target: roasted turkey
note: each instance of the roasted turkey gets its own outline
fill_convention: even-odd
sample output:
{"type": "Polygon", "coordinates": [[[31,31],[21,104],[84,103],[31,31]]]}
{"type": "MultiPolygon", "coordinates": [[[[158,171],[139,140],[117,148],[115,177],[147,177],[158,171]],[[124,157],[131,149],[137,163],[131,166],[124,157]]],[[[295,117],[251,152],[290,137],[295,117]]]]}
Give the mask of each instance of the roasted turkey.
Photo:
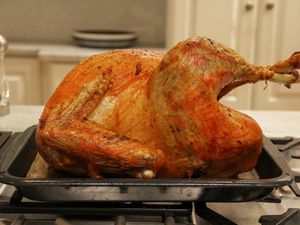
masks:
{"type": "Polygon", "coordinates": [[[36,140],[39,151],[50,167],[80,175],[94,177],[110,177],[161,178],[206,177],[216,178],[229,177],[254,168],[262,148],[263,136],[259,125],[250,117],[220,103],[219,99],[234,88],[247,83],[254,83],[261,80],[283,83],[287,86],[299,82],[297,70],[300,66],[300,53],[295,53],[285,61],[281,61],[271,66],[257,66],[249,64],[233,50],[208,38],[194,37],[179,43],[165,54],[156,51],[136,50],[117,50],[87,58],[67,74],[46,105],[39,121],[36,133],[36,140]]]}

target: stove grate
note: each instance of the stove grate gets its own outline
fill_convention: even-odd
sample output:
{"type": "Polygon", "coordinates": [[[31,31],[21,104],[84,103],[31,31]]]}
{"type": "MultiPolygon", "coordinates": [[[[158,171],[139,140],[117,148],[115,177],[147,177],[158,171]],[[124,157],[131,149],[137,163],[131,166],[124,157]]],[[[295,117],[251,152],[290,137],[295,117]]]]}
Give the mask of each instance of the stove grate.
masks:
{"type": "MultiPolygon", "coordinates": [[[[295,218],[296,214],[297,216],[300,215],[300,209],[293,208],[289,208],[286,212],[280,215],[269,215],[261,216],[259,220],[259,222],[263,225],[287,225],[287,222],[290,222],[290,224],[297,224],[291,221],[295,218]]],[[[300,223],[296,223],[298,224],[300,223]]]]}
{"type": "MultiPolygon", "coordinates": [[[[292,159],[300,159],[300,138],[288,137],[270,137],[270,139],[274,145],[278,148],[279,151],[284,152],[291,150],[293,151],[290,154],[292,159]]],[[[294,171],[293,171],[295,178],[295,182],[300,182],[300,172],[294,171]]]]}

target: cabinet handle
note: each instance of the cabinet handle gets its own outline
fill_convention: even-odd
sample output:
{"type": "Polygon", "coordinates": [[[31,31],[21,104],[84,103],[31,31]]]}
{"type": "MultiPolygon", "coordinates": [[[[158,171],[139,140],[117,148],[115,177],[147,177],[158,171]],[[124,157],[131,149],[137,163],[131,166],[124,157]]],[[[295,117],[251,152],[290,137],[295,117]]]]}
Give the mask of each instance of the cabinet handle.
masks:
{"type": "Polygon", "coordinates": [[[253,2],[247,2],[245,5],[246,12],[247,11],[251,11],[252,10],[254,6],[253,2]]]}
{"type": "Polygon", "coordinates": [[[272,10],[274,7],[274,3],[270,2],[268,2],[267,4],[266,2],[265,8],[268,10],[272,10]]]}

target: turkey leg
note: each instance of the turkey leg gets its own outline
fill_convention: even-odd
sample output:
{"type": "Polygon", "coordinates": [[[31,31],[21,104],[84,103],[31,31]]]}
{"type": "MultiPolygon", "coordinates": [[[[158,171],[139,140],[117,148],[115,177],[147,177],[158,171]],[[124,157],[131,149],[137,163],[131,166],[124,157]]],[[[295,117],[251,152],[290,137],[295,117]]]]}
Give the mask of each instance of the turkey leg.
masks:
{"type": "Polygon", "coordinates": [[[274,82],[283,84],[290,89],[290,85],[294,83],[300,83],[300,78],[297,69],[300,69],[300,52],[295,52],[292,56],[285,60],[278,62],[271,66],[253,66],[249,73],[248,71],[242,76],[235,80],[231,82],[223,88],[221,90],[218,96],[218,100],[219,99],[235,88],[244,84],[249,83],[255,83],[261,80],[268,80],[274,82]]]}

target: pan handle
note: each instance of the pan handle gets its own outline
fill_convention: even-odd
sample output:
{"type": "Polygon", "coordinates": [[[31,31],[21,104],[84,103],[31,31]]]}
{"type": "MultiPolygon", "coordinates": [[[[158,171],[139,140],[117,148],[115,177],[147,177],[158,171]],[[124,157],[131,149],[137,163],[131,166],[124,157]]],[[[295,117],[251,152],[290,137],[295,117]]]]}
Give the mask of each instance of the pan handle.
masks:
{"type": "Polygon", "coordinates": [[[6,142],[1,148],[0,157],[0,177],[2,173],[3,175],[3,166],[1,166],[7,164],[4,159],[6,158],[7,153],[8,153],[10,148],[11,148],[10,146],[14,143],[17,138],[19,134],[13,134],[6,142]]]}
{"type": "MultiPolygon", "coordinates": [[[[292,183],[290,184],[289,185],[290,188],[297,197],[300,197],[300,190],[296,183],[296,179],[297,179],[295,172],[289,167],[282,155],[278,150],[268,138],[264,137],[264,144],[265,144],[269,145],[271,149],[273,149],[272,155],[275,157],[282,171],[288,174],[292,177],[293,177],[292,183]]],[[[268,147],[267,150],[269,149],[268,147]]]]}
{"type": "Polygon", "coordinates": [[[1,134],[0,139],[0,161],[1,159],[3,154],[7,148],[7,147],[13,138],[12,132],[5,132],[1,134]]]}
{"type": "Polygon", "coordinates": [[[294,180],[289,186],[290,188],[297,197],[300,197],[300,191],[299,187],[298,187],[296,182],[294,180]]]}
{"type": "Polygon", "coordinates": [[[36,129],[36,125],[35,125],[28,128],[23,132],[20,134],[21,133],[16,133],[12,135],[8,141],[3,145],[1,149],[0,160],[0,182],[3,177],[3,174],[5,174],[10,165],[14,158],[17,154],[16,153],[20,151],[26,144],[27,143],[29,138],[32,137],[32,136],[36,129]]]}
{"type": "Polygon", "coordinates": [[[289,186],[290,188],[297,197],[300,197],[300,190],[298,186],[297,185],[298,182],[300,182],[300,173],[295,171],[293,171],[295,179],[294,177],[294,179],[293,183],[289,186]]]}

